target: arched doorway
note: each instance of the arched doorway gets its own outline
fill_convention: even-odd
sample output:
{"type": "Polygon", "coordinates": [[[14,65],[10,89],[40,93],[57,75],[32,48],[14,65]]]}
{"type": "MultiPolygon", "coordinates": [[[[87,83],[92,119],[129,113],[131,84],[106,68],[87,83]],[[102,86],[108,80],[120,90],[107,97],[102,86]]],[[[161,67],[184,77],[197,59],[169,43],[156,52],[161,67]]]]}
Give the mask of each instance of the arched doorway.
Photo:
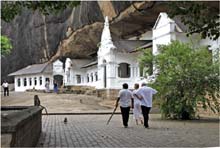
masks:
{"type": "Polygon", "coordinates": [[[63,76],[61,75],[55,75],[53,76],[54,82],[57,82],[59,88],[60,87],[63,85],[63,76]]]}

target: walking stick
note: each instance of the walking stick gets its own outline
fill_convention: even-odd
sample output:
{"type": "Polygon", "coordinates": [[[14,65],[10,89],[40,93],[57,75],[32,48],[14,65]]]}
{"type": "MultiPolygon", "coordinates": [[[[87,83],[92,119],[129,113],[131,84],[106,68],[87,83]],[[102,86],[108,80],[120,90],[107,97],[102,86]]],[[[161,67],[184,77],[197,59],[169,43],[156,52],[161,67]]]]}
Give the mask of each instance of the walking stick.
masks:
{"type": "Polygon", "coordinates": [[[114,114],[118,106],[118,103],[117,103],[110,117],[107,122],[107,126],[108,125],[114,114]]]}

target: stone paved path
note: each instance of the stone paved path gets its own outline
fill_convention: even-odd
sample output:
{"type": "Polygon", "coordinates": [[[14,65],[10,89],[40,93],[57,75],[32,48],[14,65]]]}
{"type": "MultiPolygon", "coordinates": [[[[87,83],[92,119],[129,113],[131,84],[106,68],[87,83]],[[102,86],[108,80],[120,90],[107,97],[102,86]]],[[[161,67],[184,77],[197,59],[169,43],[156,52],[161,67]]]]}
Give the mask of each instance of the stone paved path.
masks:
{"type": "Polygon", "coordinates": [[[121,115],[114,115],[109,125],[105,125],[110,115],[55,115],[43,116],[42,121],[42,131],[41,137],[38,143],[38,147],[152,147],[198,147],[208,147],[219,146],[219,120],[217,119],[186,121],[182,121],[160,120],[159,115],[155,114],[151,114],[150,117],[151,118],[150,123],[151,129],[144,129],[141,125],[137,125],[136,126],[131,114],[128,128],[123,128],[121,121],[121,115]],[[69,121],[65,125],[63,121],[66,116],[69,121]]]}

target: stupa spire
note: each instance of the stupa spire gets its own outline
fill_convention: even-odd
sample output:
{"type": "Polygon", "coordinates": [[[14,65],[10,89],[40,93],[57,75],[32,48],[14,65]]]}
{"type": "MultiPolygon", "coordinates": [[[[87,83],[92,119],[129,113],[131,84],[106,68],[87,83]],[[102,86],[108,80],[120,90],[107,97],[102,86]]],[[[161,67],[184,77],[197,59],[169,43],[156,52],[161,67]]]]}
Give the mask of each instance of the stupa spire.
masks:
{"type": "Polygon", "coordinates": [[[110,31],[109,26],[108,16],[106,16],[105,19],[104,27],[101,38],[101,46],[106,46],[104,47],[108,46],[112,46],[115,47],[113,44],[110,31]]]}

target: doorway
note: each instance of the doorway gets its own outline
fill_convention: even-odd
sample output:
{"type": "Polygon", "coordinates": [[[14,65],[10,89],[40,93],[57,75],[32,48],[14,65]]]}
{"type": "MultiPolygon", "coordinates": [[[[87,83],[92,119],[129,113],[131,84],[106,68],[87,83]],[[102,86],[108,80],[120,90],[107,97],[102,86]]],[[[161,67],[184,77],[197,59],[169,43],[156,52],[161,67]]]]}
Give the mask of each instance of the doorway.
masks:
{"type": "Polygon", "coordinates": [[[54,75],[53,79],[54,79],[55,82],[56,80],[58,87],[61,87],[63,84],[63,76],[61,75],[54,75]]]}

